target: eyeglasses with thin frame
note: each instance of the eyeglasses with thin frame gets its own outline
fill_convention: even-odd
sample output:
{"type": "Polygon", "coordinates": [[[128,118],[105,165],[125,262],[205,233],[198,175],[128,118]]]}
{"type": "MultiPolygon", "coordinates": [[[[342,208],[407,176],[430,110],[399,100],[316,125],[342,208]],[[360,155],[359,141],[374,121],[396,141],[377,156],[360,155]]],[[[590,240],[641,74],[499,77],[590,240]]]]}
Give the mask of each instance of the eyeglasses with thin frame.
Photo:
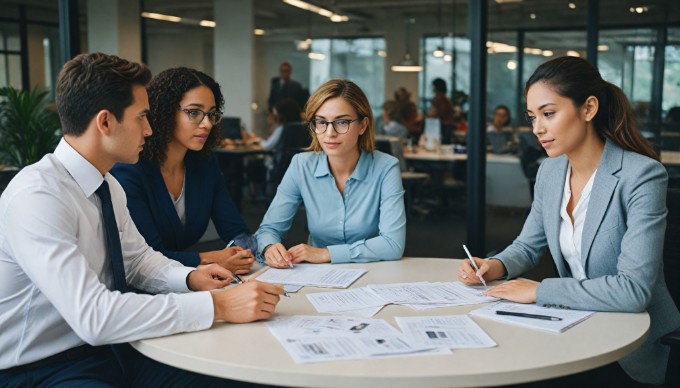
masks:
{"type": "Polygon", "coordinates": [[[339,134],[344,134],[348,132],[350,127],[351,123],[362,120],[362,116],[352,120],[346,119],[339,119],[331,121],[327,121],[323,119],[313,119],[309,121],[309,125],[312,130],[317,134],[321,134],[325,133],[328,128],[329,124],[332,125],[333,129],[339,134]]]}
{"type": "Polygon", "coordinates": [[[222,119],[222,113],[218,110],[213,110],[209,112],[205,112],[199,109],[180,108],[187,116],[190,122],[196,124],[200,124],[204,119],[207,116],[212,125],[218,124],[222,119]]]}

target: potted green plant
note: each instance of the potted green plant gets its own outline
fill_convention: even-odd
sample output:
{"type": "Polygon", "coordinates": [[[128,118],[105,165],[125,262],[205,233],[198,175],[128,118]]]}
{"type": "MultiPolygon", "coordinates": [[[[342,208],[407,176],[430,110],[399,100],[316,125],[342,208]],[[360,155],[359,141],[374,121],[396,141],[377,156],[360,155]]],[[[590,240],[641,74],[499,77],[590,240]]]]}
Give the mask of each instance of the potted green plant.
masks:
{"type": "Polygon", "coordinates": [[[60,138],[60,123],[57,113],[48,109],[47,92],[35,89],[29,91],[19,90],[9,87],[2,87],[0,91],[0,164],[22,168],[39,160],[46,154],[54,150],[60,138]]]}

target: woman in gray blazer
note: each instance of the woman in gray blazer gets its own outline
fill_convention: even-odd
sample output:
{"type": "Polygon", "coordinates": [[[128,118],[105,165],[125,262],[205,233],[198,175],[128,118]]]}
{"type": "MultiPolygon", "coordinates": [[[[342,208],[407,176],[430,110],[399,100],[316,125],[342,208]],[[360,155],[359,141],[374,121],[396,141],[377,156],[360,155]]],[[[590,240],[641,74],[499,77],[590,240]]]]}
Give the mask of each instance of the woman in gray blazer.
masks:
{"type": "Polygon", "coordinates": [[[560,276],[537,282],[525,279],[510,280],[488,290],[486,294],[522,303],[534,303],[549,307],[601,311],[634,312],[648,311],[651,319],[650,335],[640,348],[620,361],[587,373],[592,384],[601,376],[604,382],[622,381],[663,384],[670,348],[659,343],[660,337],[680,327],[680,315],[667,289],[664,279],[662,257],[665,230],[667,173],[657,156],[636,129],[630,104],[620,88],[603,80],[595,67],[582,58],[562,57],[547,62],[538,67],[526,84],[527,119],[539,141],[550,157],[541,164],[535,184],[535,196],[530,213],[520,234],[512,244],[492,259],[474,258],[480,270],[476,272],[466,261],[457,276],[465,284],[478,284],[481,276],[488,281],[502,278],[513,279],[535,266],[548,247],[560,276]]]}

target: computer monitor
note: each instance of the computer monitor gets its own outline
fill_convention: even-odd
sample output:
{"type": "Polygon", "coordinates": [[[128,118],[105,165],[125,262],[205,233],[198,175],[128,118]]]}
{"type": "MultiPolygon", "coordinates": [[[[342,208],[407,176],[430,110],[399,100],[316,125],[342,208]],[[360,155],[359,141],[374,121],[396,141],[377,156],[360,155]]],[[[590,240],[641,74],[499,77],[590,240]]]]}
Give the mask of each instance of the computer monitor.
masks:
{"type": "Polygon", "coordinates": [[[238,117],[223,117],[221,123],[221,131],[223,139],[229,139],[238,140],[242,139],[241,128],[241,119],[238,117]]]}

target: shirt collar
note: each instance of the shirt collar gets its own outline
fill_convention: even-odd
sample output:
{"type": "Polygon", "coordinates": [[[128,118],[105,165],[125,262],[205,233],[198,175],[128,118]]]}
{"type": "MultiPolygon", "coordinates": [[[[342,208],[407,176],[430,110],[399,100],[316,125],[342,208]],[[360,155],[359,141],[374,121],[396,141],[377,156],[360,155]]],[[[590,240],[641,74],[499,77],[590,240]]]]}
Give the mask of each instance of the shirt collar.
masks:
{"type": "Polygon", "coordinates": [[[91,196],[104,180],[104,178],[94,166],[81,155],[69,144],[62,138],[59,143],[54,152],[55,157],[61,162],[69,173],[80,187],[83,192],[87,197],[91,196]]]}
{"type": "MultiPolygon", "coordinates": [[[[355,169],[349,179],[353,179],[361,181],[367,177],[373,158],[373,154],[361,151],[359,160],[355,169]]],[[[319,155],[314,175],[316,178],[325,176],[330,174],[328,163],[327,156],[323,150],[319,155]]]]}

